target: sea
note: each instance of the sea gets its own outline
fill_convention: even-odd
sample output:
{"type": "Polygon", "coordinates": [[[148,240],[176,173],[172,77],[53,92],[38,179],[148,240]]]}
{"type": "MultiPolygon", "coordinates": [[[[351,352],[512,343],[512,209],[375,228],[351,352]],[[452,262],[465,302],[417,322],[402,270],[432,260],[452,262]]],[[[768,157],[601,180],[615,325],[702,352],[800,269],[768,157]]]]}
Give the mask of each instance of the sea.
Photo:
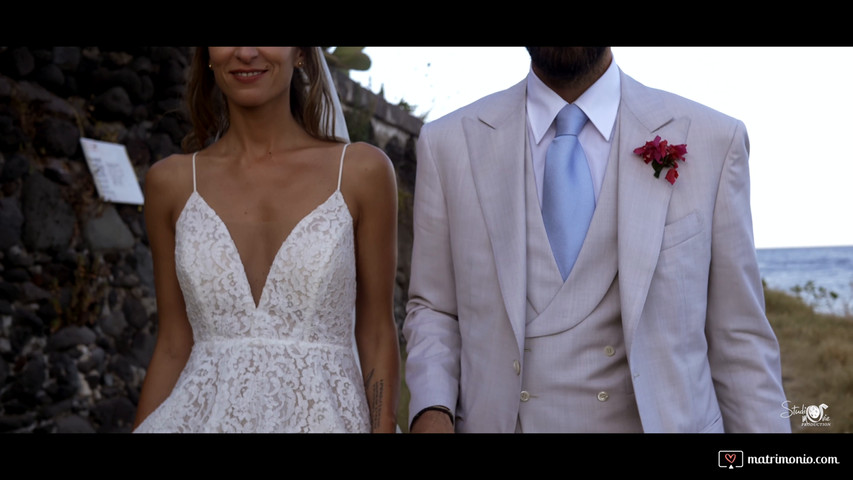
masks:
{"type": "Polygon", "coordinates": [[[853,312],[853,246],[830,246],[824,247],[766,248],[756,249],[761,277],[769,288],[799,295],[818,311],[843,315],[853,312]]]}

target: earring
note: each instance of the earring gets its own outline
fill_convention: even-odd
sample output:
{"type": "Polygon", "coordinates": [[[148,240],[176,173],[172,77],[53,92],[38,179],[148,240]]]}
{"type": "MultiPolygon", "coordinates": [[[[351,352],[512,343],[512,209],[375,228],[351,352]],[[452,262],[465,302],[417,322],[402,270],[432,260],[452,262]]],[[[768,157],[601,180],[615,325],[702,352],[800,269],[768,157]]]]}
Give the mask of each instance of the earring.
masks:
{"type": "Polygon", "coordinates": [[[299,68],[303,68],[304,64],[304,63],[301,59],[297,61],[296,67],[299,68]]]}
{"type": "Polygon", "coordinates": [[[212,63],[209,63],[208,66],[210,69],[213,69],[213,67],[212,63]]]}

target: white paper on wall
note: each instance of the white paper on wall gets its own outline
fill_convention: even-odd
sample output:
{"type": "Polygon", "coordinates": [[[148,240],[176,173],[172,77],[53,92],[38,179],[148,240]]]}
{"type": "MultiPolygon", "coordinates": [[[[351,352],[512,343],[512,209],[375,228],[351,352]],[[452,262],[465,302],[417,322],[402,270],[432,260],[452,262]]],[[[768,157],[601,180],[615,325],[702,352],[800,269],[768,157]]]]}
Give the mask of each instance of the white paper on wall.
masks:
{"type": "Polygon", "coordinates": [[[85,157],[99,194],[102,199],[109,202],[140,205],[144,204],[144,197],[137,178],[124,145],[85,138],[80,139],[85,157]]]}

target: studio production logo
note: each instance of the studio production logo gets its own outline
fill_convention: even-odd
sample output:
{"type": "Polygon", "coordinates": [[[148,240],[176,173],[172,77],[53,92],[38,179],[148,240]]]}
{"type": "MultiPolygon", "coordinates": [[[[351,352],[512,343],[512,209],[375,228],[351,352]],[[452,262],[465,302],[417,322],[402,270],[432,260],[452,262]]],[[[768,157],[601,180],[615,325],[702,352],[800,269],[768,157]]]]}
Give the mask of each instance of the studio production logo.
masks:
{"type": "Polygon", "coordinates": [[[787,401],[782,404],[786,411],[782,413],[783,418],[789,418],[797,415],[801,415],[802,427],[815,427],[830,426],[830,416],[825,412],[829,407],[826,403],[821,403],[818,405],[814,404],[807,406],[805,404],[799,405],[790,405],[791,401],[787,401]]]}
{"type": "Polygon", "coordinates": [[[718,452],[718,467],[723,468],[731,469],[738,468],[742,468],[744,463],[743,458],[743,451],[737,450],[722,450],[718,452]]]}

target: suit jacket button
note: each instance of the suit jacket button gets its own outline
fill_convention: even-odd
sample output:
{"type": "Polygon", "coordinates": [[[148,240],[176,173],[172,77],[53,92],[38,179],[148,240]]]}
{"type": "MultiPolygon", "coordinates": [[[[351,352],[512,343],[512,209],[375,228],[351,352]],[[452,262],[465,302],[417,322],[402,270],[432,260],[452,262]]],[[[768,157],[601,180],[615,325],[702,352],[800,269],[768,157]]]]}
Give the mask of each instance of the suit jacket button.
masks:
{"type": "Polygon", "coordinates": [[[513,365],[514,370],[517,375],[520,375],[521,370],[520,366],[520,362],[518,360],[514,360],[513,365]]]}
{"type": "Polygon", "coordinates": [[[602,402],[606,401],[609,397],[608,393],[604,391],[597,393],[597,399],[602,402]]]}
{"type": "Polygon", "coordinates": [[[612,356],[615,354],[615,350],[614,347],[607,345],[604,349],[605,354],[608,356],[612,356]]]}
{"type": "Polygon", "coordinates": [[[530,395],[529,392],[525,391],[522,391],[520,395],[520,398],[522,402],[526,402],[530,399],[530,395]]]}

